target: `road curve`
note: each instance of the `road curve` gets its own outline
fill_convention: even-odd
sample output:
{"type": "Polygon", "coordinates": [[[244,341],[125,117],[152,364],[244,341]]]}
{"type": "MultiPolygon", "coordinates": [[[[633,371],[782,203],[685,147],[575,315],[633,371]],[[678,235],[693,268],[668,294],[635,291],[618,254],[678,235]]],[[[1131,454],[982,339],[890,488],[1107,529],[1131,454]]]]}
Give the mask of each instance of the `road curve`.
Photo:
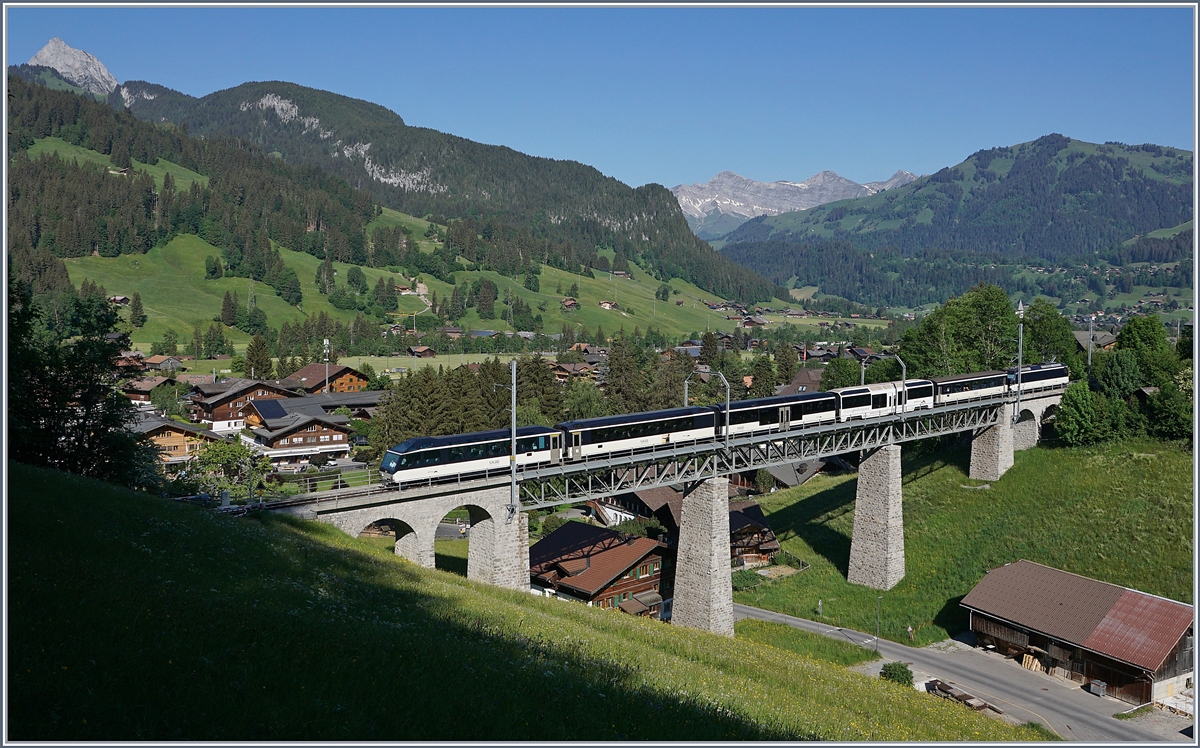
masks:
{"type": "MultiPolygon", "coordinates": [[[[1130,705],[1115,699],[1098,697],[1083,690],[1079,685],[1043,674],[1034,673],[999,655],[972,648],[922,648],[910,647],[880,639],[877,650],[885,660],[902,661],[937,678],[953,684],[994,705],[1023,722],[1030,721],[1044,725],[1065,739],[1086,742],[1164,742],[1163,736],[1142,727],[1135,721],[1122,721],[1111,718],[1113,714],[1130,709],[1130,705]]],[[[875,636],[814,621],[734,603],[735,619],[750,618],[780,623],[866,646],[875,647],[875,636]]]]}

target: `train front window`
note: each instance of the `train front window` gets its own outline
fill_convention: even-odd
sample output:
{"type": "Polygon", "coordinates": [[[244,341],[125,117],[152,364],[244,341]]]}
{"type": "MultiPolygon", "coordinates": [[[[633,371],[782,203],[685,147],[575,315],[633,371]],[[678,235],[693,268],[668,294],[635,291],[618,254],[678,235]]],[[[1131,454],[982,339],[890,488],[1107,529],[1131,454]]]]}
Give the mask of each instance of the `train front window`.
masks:
{"type": "Polygon", "coordinates": [[[380,471],[392,473],[397,469],[397,465],[400,459],[400,455],[392,452],[387,452],[380,466],[380,471]]]}

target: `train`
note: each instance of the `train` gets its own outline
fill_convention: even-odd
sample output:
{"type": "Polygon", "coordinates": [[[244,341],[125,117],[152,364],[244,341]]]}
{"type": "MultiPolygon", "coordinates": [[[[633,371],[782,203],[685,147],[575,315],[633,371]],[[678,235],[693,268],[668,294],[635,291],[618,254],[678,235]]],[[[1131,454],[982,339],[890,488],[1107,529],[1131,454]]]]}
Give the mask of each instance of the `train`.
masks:
{"type": "MultiPolygon", "coordinates": [[[[555,427],[533,426],[517,428],[515,461],[518,471],[611,456],[633,454],[669,445],[695,444],[724,438],[727,421],[729,437],[801,431],[808,428],[914,413],[937,407],[1066,386],[1070,377],[1066,367],[1058,363],[1043,363],[1017,368],[932,378],[881,383],[731,402],[727,419],[725,403],[559,422],[555,427]]],[[[509,428],[439,437],[415,437],[387,450],[380,465],[380,481],[389,488],[479,478],[511,471],[511,437],[509,428]]]]}

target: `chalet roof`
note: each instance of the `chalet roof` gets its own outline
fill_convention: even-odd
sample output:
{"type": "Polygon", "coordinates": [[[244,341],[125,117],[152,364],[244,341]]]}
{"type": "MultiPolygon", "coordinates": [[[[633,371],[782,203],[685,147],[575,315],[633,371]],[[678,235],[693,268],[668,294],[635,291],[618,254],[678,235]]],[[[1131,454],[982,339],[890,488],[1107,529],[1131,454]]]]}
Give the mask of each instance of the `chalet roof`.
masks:
{"type": "Polygon", "coordinates": [[[250,429],[252,433],[266,440],[272,440],[295,431],[302,427],[318,424],[348,433],[348,424],[350,420],[349,416],[334,414],[327,414],[315,415],[304,413],[290,413],[281,417],[271,418],[264,418],[265,428],[250,429]]]}
{"type": "Polygon", "coordinates": [[[194,396],[190,399],[195,403],[212,406],[256,388],[266,388],[290,397],[298,396],[292,389],[287,386],[289,379],[268,381],[239,378],[231,378],[215,382],[197,382],[193,384],[193,391],[202,396],[198,398],[194,396]]]}
{"type": "Polygon", "coordinates": [[[155,376],[143,377],[131,380],[122,385],[122,391],[129,392],[148,393],[159,385],[173,380],[169,377],[155,376]]]}
{"type": "Polygon", "coordinates": [[[962,599],[962,606],[1150,671],[1158,670],[1184,633],[1193,626],[1193,608],[1189,605],[1092,579],[1025,560],[1021,560],[992,570],[962,599]]]}
{"type": "Polygon", "coordinates": [[[146,434],[164,427],[177,432],[181,432],[216,440],[223,440],[222,436],[208,429],[196,424],[187,424],[157,415],[157,414],[148,413],[142,415],[141,419],[130,427],[136,433],[146,434]]]}
{"type": "Polygon", "coordinates": [[[169,360],[182,361],[176,356],[172,356],[159,354],[144,359],[145,363],[151,365],[164,363],[169,360]]]}
{"type": "Polygon", "coordinates": [[[823,373],[823,369],[817,368],[801,368],[797,372],[793,380],[775,394],[782,395],[789,395],[796,394],[800,392],[814,392],[819,390],[823,373]],[[807,388],[802,390],[802,387],[807,388]]]}
{"type": "MultiPolygon", "coordinates": [[[[1093,349],[1103,348],[1115,344],[1116,340],[1116,336],[1112,333],[1104,330],[1094,330],[1092,333],[1093,349]]],[[[1088,346],[1088,342],[1089,332],[1085,330],[1081,331],[1073,331],[1072,333],[1076,340],[1081,350],[1086,351],[1088,346]]]]}
{"type": "MultiPolygon", "coordinates": [[[[306,390],[318,386],[323,386],[326,381],[326,364],[322,362],[308,364],[292,374],[290,378],[300,382],[306,390]]],[[[365,375],[348,366],[340,364],[328,364],[328,376],[330,381],[335,380],[343,374],[348,372],[354,374],[363,379],[368,379],[365,375]]]]}
{"type": "Polygon", "coordinates": [[[529,548],[532,576],[558,581],[559,588],[567,588],[589,598],[593,597],[651,553],[663,547],[657,541],[635,537],[627,540],[615,531],[571,520],[529,548]]]}

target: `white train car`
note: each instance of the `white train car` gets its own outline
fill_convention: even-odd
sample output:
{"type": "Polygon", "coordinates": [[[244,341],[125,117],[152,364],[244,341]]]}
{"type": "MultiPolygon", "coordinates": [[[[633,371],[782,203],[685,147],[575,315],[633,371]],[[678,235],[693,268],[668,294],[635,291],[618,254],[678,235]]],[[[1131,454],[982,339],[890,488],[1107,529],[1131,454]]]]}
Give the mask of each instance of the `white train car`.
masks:
{"type": "MultiPolygon", "coordinates": [[[[731,436],[778,431],[789,431],[807,427],[837,422],[837,396],[830,392],[811,392],[734,402],[730,404],[729,421],[729,432],[731,436]]],[[[725,421],[725,404],[720,404],[712,407],[716,413],[718,434],[723,436],[725,421]]]]}
{"type": "Polygon", "coordinates": [[[934,383],[928,380],[905,380],[904,388],[900,395],[900,412],[907,413],[932,408],[934,404],[934,394],[935,390],[934,383]]]}
{"type": "MultiPolygon", "coordinates": [[[[413,438],[387,450],[381,463],[380,472],[383,483],[401,487],[405,484],[438,482],[467,476],[478,477],[510,470],[511,438],[510,430],[504,429],[448,436],[413,438]]],[[[561,434],[553,428],[534,426],[517,428],[517,469],[560,462],[562,453],[561,434]]]]}
{"type": "MultiPolygon", "coordinates": [[[[1065,365],[1058,363],[1042,363],[1044,364],[1022,366],[1020,372],[1020,390],[1023,394],[1050,388],[1064,387],[1069,384],[1069,371],[1065,365]]],[[[1007,371],[1009,386],[1014,394],[1018,388],[1017,367],[1013,367],[1007,371]]]]}
{"type": "Polygon", "coordinates": [[[716,416],[713,409],[701,407],[682,408],[572,421],[558,424],[556,428],[564,432],[564,456],[570,461],[603,455],[636,452],[662,445],[713,440],[716,435],[716,416]]]}
{"type": "Polygon", "coordinates": [[[845,422],[855,420],[875,418],[898,413],[904,399],[904,393],[895,382],[888,382],[832,390],[839,395],[840,402],[839,411],[839,422],[845,422]]]}
{"type": "Polygon", "coordinates": [[[987,371],[936,378],[932,379],[935,389],[935,403],[939,406],[971,401],[1001,397],[1008,393],[1008,373],[1001,371],[987,371]]]}

